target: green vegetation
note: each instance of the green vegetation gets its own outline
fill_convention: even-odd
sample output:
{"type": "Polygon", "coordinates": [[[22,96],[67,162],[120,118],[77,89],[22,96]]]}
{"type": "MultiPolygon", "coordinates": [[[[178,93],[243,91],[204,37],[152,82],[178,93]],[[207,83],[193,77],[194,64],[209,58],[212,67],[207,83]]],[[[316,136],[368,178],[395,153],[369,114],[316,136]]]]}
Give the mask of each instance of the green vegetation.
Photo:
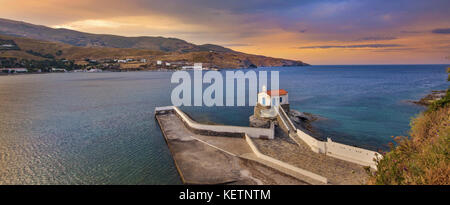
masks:
{"type": "Polygon", "coordinates": [[[50,59],[54,59],[55,57],[54,55],[50,54],[44,54],[31,50],[27,50],[26,52],[32,55],[44,58],[50,59]]]}
{"type": "Polygon", "coordinates": [[[67,60],[63,59],[56,59],[34,60],[23,59],[13,58],[4,58],[0,57],[0,68],[26,68],[31,72],[38,72],[36,71],[40,70],[43,72],[48,72],[53,68],[59,68],[68,70],[81,69],[85,67],[74,63],[74,61],[67,60]]]}
{"type": "MultiPolygon", "coordinates": [[[[391,151],[383,156],[385,157],[378,162],[378,171],[370,174],[369,184],[375,184],[382,185],[386,184],[393,185],[450,185],[450,158],[449,154],[450,150],[450,92],[447,90],[446,96],[430,105],[427,111],[412,120],[411,127],[410,136],[402,136],[394,138],[398,146],[391,145],[391,151]]],[[[450,68],[447,69],[448,73],[450,73],[450,68]]]]}
{"type": "Polygon", "coordinates": [[[20,49],[17,45],[13,40],[6,40],[0,39],[0,50],[20,50],[20,49]]]}
{"type": "Polygon", "coordinates": [[[443,98],[432,103],[429,107],[427,111],[428,112],[434,112],[438,110],[443,107],[447,106],[449,104],[450,100],[450,90],[447,90],[446,94],[443,98]]]}
{"type": "Polygon", "coordinates": [[[447,67],[447,73],[449,73],[447,80],[448,81],[450,81],[450,67],[447,67]]]}

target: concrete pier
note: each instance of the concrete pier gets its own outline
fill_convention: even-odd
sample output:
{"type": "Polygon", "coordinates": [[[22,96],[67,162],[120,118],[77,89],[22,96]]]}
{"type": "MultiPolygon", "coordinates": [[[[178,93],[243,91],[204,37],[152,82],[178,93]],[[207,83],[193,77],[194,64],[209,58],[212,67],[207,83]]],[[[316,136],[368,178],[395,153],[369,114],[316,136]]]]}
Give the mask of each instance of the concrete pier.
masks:
{"type": "Polygon", "coordinates": [[[342,160],[312,151],[309,146],[302,142],[294,142],[280,127],[260,130],[253,128],[217,125],[203,125],[194,121],[178,108],[174,107],[163,107],[155,109],[155,116],[166,140],[183,183],[188,184],[257,184],[261,185],[272,184],[281,184],[285,185],[292,184],[364,184],[367,176],[362,166],[348,161],[342,160]],[[251,136],[245,132],[252,132],[251,136]]]}
{"type": "Polygon", "coordinates": [[[196,134],[187,128],[179,117],[171,111],[164,111],[163,114],[156,114],[156,118],[159,124],[174,159],[175,164],[182,180],[184,184],[248,184],[252,185],[283,184],[310,184],[307,177],[304,177],[305,181],[298,177],[294,177],[258,162],[259,161],[243,138],[216,136],[208,136],[196,134]],[[250,161],[249,157],[255,159],[250,161]]]}

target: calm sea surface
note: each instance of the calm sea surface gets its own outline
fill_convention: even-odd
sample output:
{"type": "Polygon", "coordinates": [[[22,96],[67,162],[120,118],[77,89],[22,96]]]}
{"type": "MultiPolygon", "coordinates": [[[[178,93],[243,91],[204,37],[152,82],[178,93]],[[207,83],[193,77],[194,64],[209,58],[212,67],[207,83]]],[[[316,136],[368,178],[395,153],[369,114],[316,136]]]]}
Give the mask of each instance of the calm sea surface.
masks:
{"type": "MultiPolygon", "coordinates": [[[[0,76],[0,184],[177,184],[181,183],[169,151],[153,115],[154,107],[171,105],[170,94],[175,85],[170,83],[171,72],[131,72],[129,73],[82,73],[0,76]]],[[[402,135],[407,133],[410,119],[425,108],[407,102],[407,100],[418,99],[431,91],[447,88],[445,65],[400,65],[384,66],[321,66],[273,68],[280,71],[280,87],[289,91],[291,108],[320,115],[326,119],[314,123],[322,138],[329,137],[336,141],[372,149],[385,148],[392,135],[402,135]]],[[[253,107],[182,107],[186,111],[198,121],[235,125],[248,125],[248,118],[253,112],[253,107]]],[[[267,67],[255,70],[268,70],[267,67]]]]}

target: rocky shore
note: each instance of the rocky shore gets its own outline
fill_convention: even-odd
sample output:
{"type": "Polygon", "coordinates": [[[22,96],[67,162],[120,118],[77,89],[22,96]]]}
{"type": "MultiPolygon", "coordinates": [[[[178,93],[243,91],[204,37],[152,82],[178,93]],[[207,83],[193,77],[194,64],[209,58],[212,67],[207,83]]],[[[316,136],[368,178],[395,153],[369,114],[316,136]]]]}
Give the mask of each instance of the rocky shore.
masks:
{"type": "Polygon", "coordinates": [[[324,118],[317,115],[305,112],[301,112],[296,110],[290,110],[289,115],[289,116],[291,120],[296,126],[298,128],[304,131],[307,131],[312,134],[315,135],[315,131],[311,123],[318,120],[324,119],[324,118]]]}
{"type": "MultiPolygon", "coordinates": [[[[289,116],[291,120],[296,126],[296,127],[305,131],[305,130],[311,133],[315,133],[315,132],[311,123],[315,121],[323,119],[322,117],[310,113],[297,111],[297,110],[290,109],[288,113],[289,116]]],[[[276,118],[272,119],[266,119],[258,117],[258,116],[253,115],[249,117],[250,127],[269,128],[271,122],[277,123],[276,118]]]]}
{"type": "Polygon", "coordinates": [[[429,94],[417,101],[409,101],[411,102],[418,105],[426,106],[430,105],[434,102],[441,99],[445,96],[447,91],[445,90],[441,90],[439,91],[431,91],[433,92],[429,94]]]}

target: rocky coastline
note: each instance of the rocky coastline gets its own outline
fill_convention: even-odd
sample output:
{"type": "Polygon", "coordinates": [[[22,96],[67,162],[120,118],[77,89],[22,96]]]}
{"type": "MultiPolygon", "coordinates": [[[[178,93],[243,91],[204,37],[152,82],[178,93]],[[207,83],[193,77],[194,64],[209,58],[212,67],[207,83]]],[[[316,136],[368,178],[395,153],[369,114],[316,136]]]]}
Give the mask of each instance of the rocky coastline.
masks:
{"type": "Polygon", "coordinates": [[[411,102],[418,105],[427,106],[431,105],[434,102],[442,99],[442,98],[446,96],[447,90],[439,90],[437,91],[431,91],[433,92],[429,94],[417,101],[409,101],[411,102]]]}
{"type": "MultiPolygon", "coordinates": [[[[315,131],[311,123],[324,118],[317,115],[305,112],[301,112],[297,110],[291,109],[290,109],[288,113],[289,117],[294,124],[299,129],[310,132],[311,133],[315,133],[315,131]]],[[[267,119],[254,115],[253,115],[249,117],[249,127],[269,128],[272,121],[276,124],[277,124],[276,118],[272,119],[267,119]]]]}

